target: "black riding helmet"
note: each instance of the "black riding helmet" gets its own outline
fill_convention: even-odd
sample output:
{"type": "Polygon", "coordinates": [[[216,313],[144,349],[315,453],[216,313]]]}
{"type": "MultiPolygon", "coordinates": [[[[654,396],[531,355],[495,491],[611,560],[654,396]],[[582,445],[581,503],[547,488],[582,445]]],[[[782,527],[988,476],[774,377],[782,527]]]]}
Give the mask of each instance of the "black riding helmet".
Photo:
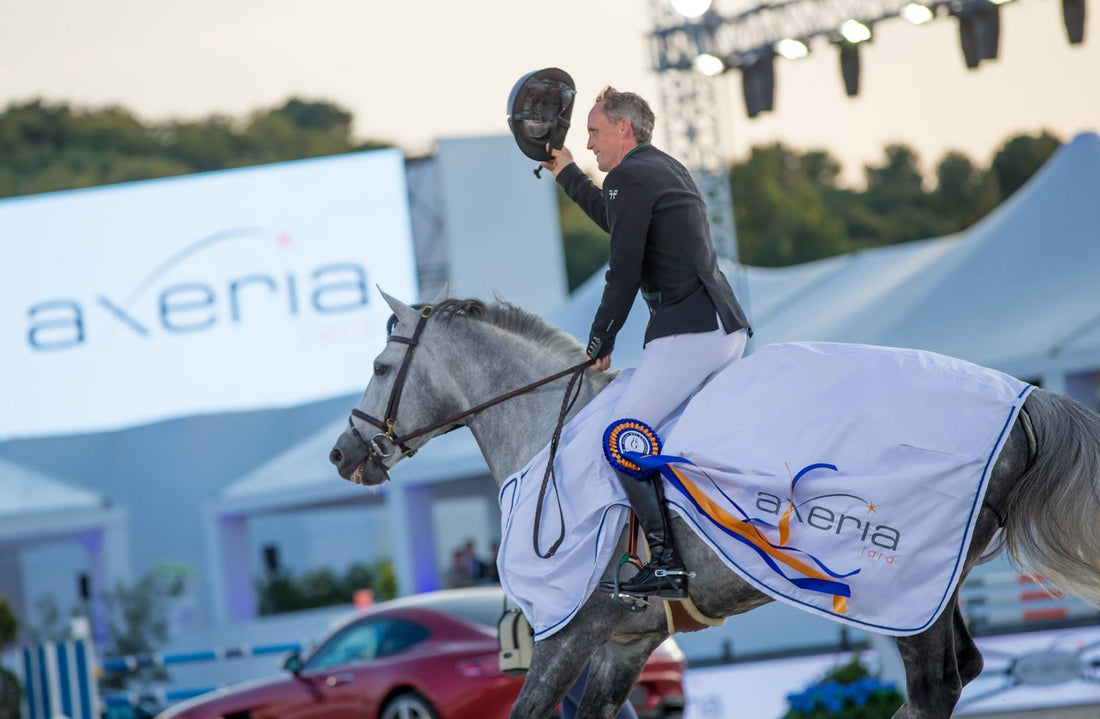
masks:
{"type": "Polygon", "coordinates": [[[573,80],[565,71],[557,68],[547,68],[524,75],[513,87],[508,100],[508,124],[520,149],[528,157],[539,162],[551,160],[552,155],[545,149],[548,144],[554,149],[561,149],[569,128],[576,90],[573,80]]]}

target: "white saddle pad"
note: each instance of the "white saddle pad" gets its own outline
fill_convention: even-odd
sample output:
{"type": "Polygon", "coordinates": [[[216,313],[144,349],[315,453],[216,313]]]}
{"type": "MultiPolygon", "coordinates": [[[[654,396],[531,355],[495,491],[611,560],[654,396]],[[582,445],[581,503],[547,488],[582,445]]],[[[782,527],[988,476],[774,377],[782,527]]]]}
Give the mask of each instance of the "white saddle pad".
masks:
{"type": "MultiPolygon", "coordinates": [[[[666,444],[661,454],[678,458],[663,468],[669,504],[735,572],[773,598],[843,623],[891,635],[919,634],[937,618],[956,586],[992,468],[1031,386],[1004,374],[952,358],[921,351],[826,343],[769,344],[714,376],[679,413],[658,429],[666,444]]],[[[504,589],[526,613],[540,640],[566,624],[595,588],[629,514],[618,478],[604,459],[601,441],[615,403],[630,374],[625,371],[564,427],[555,464],[557,491],[548,486],[542,510],[539,549],[544,554],[560,534],[559,500],[567,534],[555,554],[547,560],[536,555],[532,539],[535,511],[549,450],[545,448],[520,472],[506,480],[501,487],[502,538],[497,561],[504,589]]]]}

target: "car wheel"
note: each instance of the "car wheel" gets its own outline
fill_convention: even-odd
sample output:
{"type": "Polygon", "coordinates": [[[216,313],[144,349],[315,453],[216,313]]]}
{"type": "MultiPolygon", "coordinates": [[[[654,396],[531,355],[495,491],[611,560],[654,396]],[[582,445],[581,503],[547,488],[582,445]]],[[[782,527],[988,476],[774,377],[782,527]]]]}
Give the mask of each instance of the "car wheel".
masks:
{"type": "Polygon", "coordinates": [[[428,701],[418,693],[410,692],[396,696],[383,708],[380,719],[438,719],[438,715],[428,701]]]}

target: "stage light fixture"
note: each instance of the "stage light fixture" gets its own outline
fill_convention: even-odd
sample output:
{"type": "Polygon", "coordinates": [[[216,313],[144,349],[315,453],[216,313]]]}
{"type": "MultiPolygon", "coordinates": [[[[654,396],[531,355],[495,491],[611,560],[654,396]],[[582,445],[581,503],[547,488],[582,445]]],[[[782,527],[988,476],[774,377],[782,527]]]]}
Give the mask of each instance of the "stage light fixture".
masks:
{"type": "Polygon", "coordinates": [[[849,43],[856,44],[870,40],[872,35],[871,30],[866,24],[854,19],[849,19],[841,23],[838,29],[839,34],[849,43]]]}
{"type": "Polygon", "coordinates": [[[809,48],[804,42],[791,38],[785,38],[776,42],[774,46],[775,52],[784,58],[794,60],[801,59],[807,57],[809,53],[809,48]]]}
{"type": "Polygon", "coordinates": [[[683,17],[691,19],[701,16],[710,9],[713,0],[671,0],[671,4],[674,10],[683,17]]]}
{"type": "Polygon", "coordinates": [[[718,75],[726,70],[726,65],[722,59],[714,55],[707,53],[701,53],[694,58],[693,67],[701,74],[709,77],[718,75]]]}
{"type": "Polygon", "coordinates": [[[769,47],[752,53],[744,58],[740,66],[742,77],[743,94],[748,118],[754,118],[763,112],[771,112],[774,108],[775,80],[774,60],[775,56],[774,50],[769,47]]]}
{"type": "Polygon", "coordinates": [[[860,57],[859,44],[840,42],[838,44],[840,67],[847,97],[856,97],[859,91],[861,62],[860,57]]]}
{"type": "Polygon", "coordinates": [[[1062,0],[1063,13],[1063,17],[1069,43],[1074,45],[1082,43],[1084,38],[1084,27],[1086,11],[1085,6],[1085,0],[1062,0]]]}
{"type": "Polygon", "coordinates": [[[921,25],[934,20],[934,11],[929,7],[920,3],[910,2],[901,9],[900,14],[902,18],[915,25],[921,25]]]}
{"type": "Polygon", "coordinates": [[[987,1],[978,5],[967,7],[956,13],[959,21],[960,41],[967,69],[975,69],[984,60],[997,58],[998,54],[1000,27],[1000,7],[987,1]]]}

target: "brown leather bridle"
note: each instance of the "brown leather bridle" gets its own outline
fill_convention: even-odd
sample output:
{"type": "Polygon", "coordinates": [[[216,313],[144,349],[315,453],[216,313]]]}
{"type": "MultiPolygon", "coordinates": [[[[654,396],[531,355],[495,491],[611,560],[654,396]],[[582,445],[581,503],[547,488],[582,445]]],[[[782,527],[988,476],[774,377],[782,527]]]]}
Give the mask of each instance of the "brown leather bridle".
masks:
{"type": "MultiPolygon", "coordinates": [[[[411,440],[445,427],[454,429],[462,425],[460,421],[483,410],[528,392],[558,379],[572,375],[566,394],[567,399],[579,377],[596,360],[589,360],[494,398],[425,427],[398,436],[396,415],[411,361],[425,326],[434,309],[431,305],[425,305],[420,310],[418,322],[410,338],[389,334],[386,341],[407,344],[407,349],[395,380],[387,406],[384,419],[378,419],[356,408],[352,408],[349,423],[352,433],[365,450],[369,459],[385,469],[381,461],[392,455],[394,447],[400,448],[403,457],[411,457],[417,452],[406,444],[411,440]],[[357,418],[380,430],[369,442],[362,438],[352,419],[357,418]],[[385,452],[379,441],[383,436],[392,446],[385,452]]],[[[557,435],[568,410],[564,410],[559,420],[557,435]]]]}

